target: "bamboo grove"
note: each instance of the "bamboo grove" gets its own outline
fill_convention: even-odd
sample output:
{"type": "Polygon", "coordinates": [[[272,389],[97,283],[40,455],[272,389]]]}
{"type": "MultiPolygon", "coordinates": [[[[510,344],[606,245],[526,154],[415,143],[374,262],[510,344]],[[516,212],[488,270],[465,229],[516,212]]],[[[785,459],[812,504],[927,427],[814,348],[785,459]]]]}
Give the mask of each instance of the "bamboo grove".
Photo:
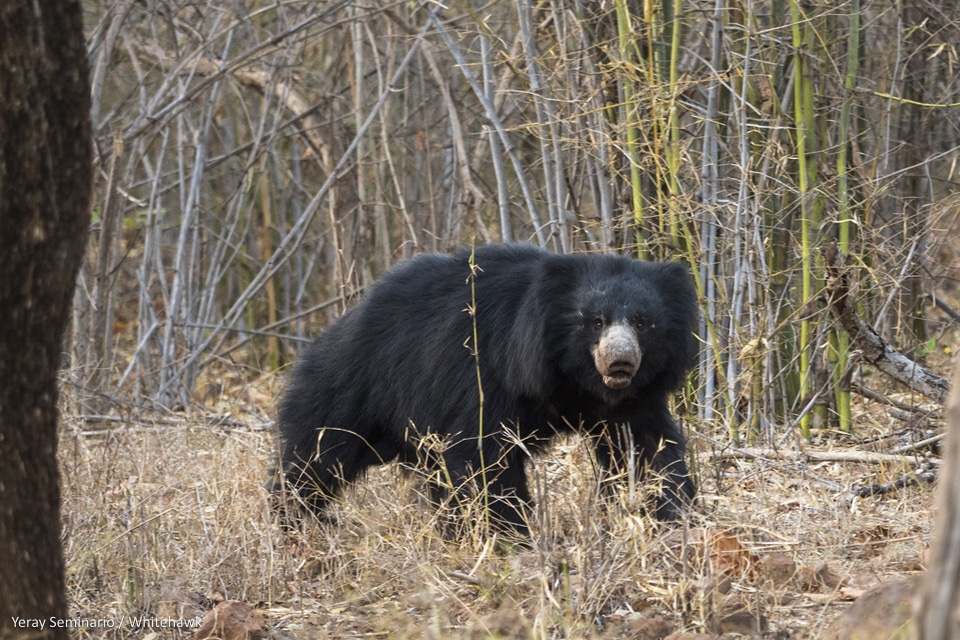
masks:
{"type": "Polygon", "coordinates": [[[683,259],[693,264],[703,311],[701,360],[681,403],[700,423],[736,438],[776,438],[820,427],[852,428],[849,389],[861,366],[825,307],[823,253],[834,242],[853,272],[858,309],[888,340],[919,359],[937,343],[936,300],[953,290],[940,257],[949,253],[960,148],[960,8],[948,0],[808,0],[492,0],[485,2],[238,0],[89,0],[86,9],[98,175],[90,258],[77,286],[70,381],[87,412],[185,406],[196,401],[203,372],[230,362],[258,372],[281,370],[301,344],[345,308],[391,263],[416,253],[503,240],[531,241],[557,251],[616,251],[650,259],[683,259]]]}

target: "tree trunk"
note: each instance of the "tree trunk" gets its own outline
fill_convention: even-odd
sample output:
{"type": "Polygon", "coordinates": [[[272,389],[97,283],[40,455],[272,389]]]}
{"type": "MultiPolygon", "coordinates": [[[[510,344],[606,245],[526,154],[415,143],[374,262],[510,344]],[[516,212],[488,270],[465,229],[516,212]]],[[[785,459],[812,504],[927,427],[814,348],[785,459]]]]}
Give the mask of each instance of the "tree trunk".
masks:
{"type": "Polygon", "coordinates": [[[939,485],[937,489],[933,540],[928,570],[922,595],[917,620],[918,636],[920,640],[953,640],[960,637],[960,365],[955,372],[952,388],[946,408],[946,435],[944,449],[944,459],[940,469],[939,485]]]}
{"type": "Polygon", "coordinates": [[[40,2],[0,2],[0,638],[68,638],[66,628],[51,628],[51,618],[62,620],[67,615],[60,531],[60,500],[57,464],[57,372],[61,364],[63,332],[67,324],[75,278],[88,235],[91,180],[90,99],[81,7],[77,0],[44,0],[40,2]],[[22,628],[31,621],[44,621],[45,629],[22,628]]]}

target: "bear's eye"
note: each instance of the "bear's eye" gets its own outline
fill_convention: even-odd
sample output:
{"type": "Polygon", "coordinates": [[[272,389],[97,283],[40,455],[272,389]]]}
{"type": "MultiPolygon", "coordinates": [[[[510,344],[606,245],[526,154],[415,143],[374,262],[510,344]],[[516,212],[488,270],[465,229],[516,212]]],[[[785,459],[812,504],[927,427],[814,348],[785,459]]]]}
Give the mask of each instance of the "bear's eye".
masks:
{"type": "Polygon", "coordinates": [[[598,329],[602,329],[604,325],[604,323],[603,318],[599,317],[598,317],[593,320],[593,326],[598,329]]]}
{"type": "Polygon", "coordinates": [[[641,330],[645,328],[646,327],[646,323],[644,319],[642,317],[638,317],[635,321],[635,324],[636,328],[641,330]]]}

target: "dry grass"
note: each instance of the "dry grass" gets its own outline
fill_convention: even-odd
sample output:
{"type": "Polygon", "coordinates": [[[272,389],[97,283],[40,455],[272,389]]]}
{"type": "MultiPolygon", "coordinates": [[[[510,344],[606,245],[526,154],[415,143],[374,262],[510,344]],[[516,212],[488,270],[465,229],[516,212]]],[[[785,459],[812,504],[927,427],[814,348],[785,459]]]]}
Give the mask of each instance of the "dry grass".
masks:
{"type": "MultiPolygon", "coordinates": [[[[823,564],[853,587],[868,587],[894,575],[918,572],[920,554],[929,537],[931,488],[911,488],[885,498],[849,501],[849,486],[898,476],[901,470],[854,464],[801,465],[758,461],[711,462],[709,439],[695,435],[692,444],[698,451],[701,493],[696,512],[685,526],[661,527],[622,504],[602,508],[593,497],[594,476],[589,455],[576,438],[561,443],[531,467],[538,504],[532,548],[513,548],[472,537],[461,543],[442,540],[415,481],[393,465],[373,471],[337,508],[337,525],[309,525],[297,534],[284,533],[272,517],[264,485],[275,447],[267,420],[249,412],[226,422],[205,414],[93,426],[67,418],[61,448],[64,494],[64,531],[73,615],[84,618],[120,620],[120,616],[193,617],[221,598],[242,600],[263,610],[270,633],[277,638],[459,638],[463,637],[612,638],[632,634],[657,614],[678,630],[737,630],[723,619],[731,602],[768,620],[768,638],[814,638],[839,613],[845,596],[840,590],[819,587],[803,577],[823,564]],[[767,565],[767,559],[786,556],[800,568],[798,576],[779,579],[767,565]],[[733,542],[726,558],[703,545],[719,547],[721,539],[733,542]]],[[[858,406],[858,434],[889,432],[896,425],[874,404],[858,406]]],[[[127,626],[109,631],[81,629],[76,637],[151,637],[152,630],[127,626]]],[[[267,380],[256,397],[275,397],[276,380],[267,380]]],[[[824,435],[821,446],[850,446],[824,435]]]]}

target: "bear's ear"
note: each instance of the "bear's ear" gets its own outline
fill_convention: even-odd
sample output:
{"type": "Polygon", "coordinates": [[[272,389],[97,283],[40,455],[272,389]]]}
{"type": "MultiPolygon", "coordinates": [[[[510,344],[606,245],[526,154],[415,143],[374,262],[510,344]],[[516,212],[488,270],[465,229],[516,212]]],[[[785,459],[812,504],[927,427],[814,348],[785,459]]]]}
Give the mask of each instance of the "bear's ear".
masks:
{"type": "Polygon", "coordinates": [[[694,329],[698,318],[698,295],[693,276],[689,265],[684,262],[673,261],[659,263],[660,271],[657,281],[665,300],[667,310],[671,315],[671,321],[678,326],[685,326],[694,329]]]}
{"type": "MultiPolygon", "coordinates": [[[[674,355],[677,362],[686,367],[695,360],[699,347],[699,342],[696,336],[698,328],[699,314],[698,293],[690,267],[685,262],[659,262],[660,272],[656,279],[660,289],[666,321],[676,336],[672,342],[675,346],[674,355]]],[[[676,371],[681,380],[687,369],[676,371]]]]}
{"type": "Polygon", "coordinates": [[[563,301],[571,301],[576,280],[577,263],[568,257],[548,255],[538,264],[527,291],[517,308],[512,329],[508,338],[508,355],[503,365],[505,380],[509,388],[521,396],[532,399],[545,399],[555,384],[553,367],[554,355],[550,349],[557,348],[557,340],[551,340],[551,330],[555,331],[568,310],[563,301]]]}

